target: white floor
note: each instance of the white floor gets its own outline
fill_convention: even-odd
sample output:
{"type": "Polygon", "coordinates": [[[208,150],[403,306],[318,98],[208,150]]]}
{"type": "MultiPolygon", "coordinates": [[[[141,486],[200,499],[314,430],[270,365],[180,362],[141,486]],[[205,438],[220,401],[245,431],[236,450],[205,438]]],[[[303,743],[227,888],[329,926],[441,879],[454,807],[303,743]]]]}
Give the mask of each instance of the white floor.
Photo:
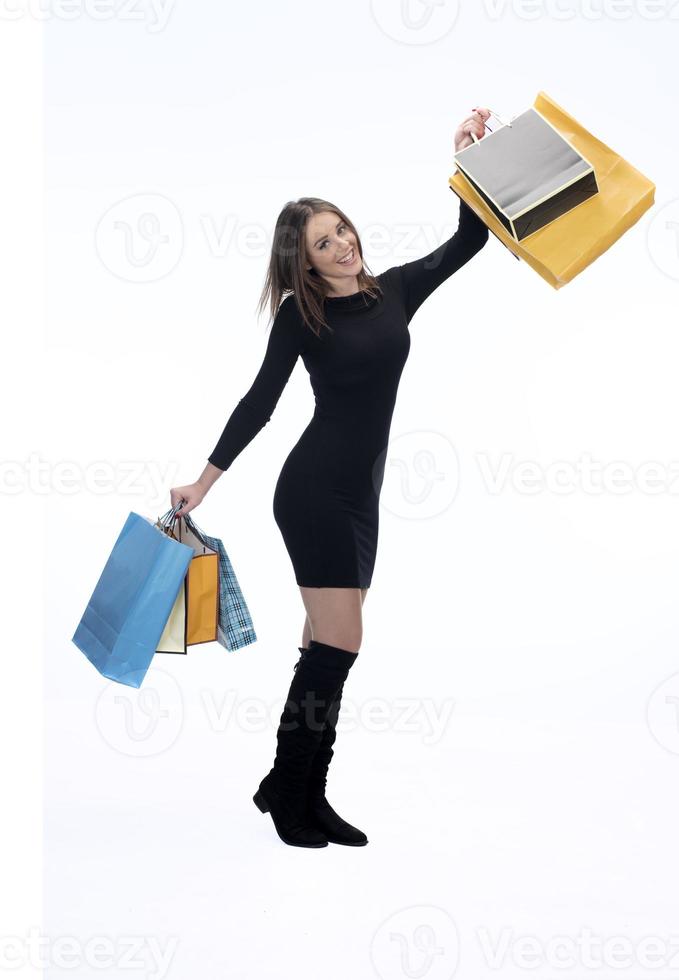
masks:
{"type": "Polygon", "coordinates": [[[654,635],[651,652],[643,625],[600,637],[599,643],[502,650],[385,647],[365,642],[348,683],[327,793],[337,809],[369,834],[366,848],[301,849],[284,845],[250,799],[273,756],[275,724],[297,652],[253,647],[231,655],[215,645],[192,648],[188,657],[157,657],[140,692],[105,682],[73,647],[52,651],[62,673],[57,690],[83,684],[97,693],[90,700],[55,697],[48,701],[45,935],[74,938],[69,968],[59,967],[55,948],[45,975],[193,978],[386,978],[583,977],[675,978],[679,956],[676,892],[677,852],[678,680],[674,636],[654,635]],[[536,655],[549,663],[584,664],[590,653],[592,667],[558,683],[521,682],[522,670],[536,655]],[[98,968],[90,945],[105,937],[98,968]]]}

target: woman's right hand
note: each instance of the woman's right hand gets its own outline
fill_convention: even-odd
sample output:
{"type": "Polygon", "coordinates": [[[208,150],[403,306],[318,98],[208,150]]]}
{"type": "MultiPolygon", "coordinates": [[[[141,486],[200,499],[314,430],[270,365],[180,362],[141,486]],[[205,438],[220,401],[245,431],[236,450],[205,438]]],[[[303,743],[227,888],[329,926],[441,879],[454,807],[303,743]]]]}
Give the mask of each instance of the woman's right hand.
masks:
{"type": "Polygon", "coordinates": [[[193,484],[181,487],[172,488],[170,491],[172,509],[183,500],[185,502],[175,516],[178,517],[188,513],[201,503],[207,491],[197,482],[193,484]]]}
{"type": "Polygon", "coordinates": [[[454,140],[455,153],[472,144],[473,140],[471,133],[473,131],[479,140],[485,135],[485,123],[490,117],[491,113],[489,109],[485,107],[477,107],[471,111],[471,113],[458,127],[455,133],[454,140]]]}

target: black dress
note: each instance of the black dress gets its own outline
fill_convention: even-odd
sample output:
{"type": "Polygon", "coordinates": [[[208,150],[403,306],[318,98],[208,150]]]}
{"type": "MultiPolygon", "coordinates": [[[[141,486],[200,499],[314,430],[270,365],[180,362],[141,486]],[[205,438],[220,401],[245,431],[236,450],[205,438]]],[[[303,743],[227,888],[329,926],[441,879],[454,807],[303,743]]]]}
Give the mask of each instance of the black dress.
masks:
{"type": "Polygon", "coordinates": [[[490,232],[461,199],[457,233],[427,256],[389,269],[376,277],[384,294],[376,300],[361,293],[325,299],[325,316],[334,333],[323,330],[318,338],[302,320],[293,294],[282,302],[273,321],[263,363],[251,386],[230,417],[208,461],[224,471],[269,420],[300,355],[308,372],[315,398],[315,414],[288,455],[277,480],[272,509],[300,586],[368,588],[371,584],[378,540],[379,506],[391,422],[400,377],[410,349],[409,321],[425,299],[485,245],[490,232]]]}

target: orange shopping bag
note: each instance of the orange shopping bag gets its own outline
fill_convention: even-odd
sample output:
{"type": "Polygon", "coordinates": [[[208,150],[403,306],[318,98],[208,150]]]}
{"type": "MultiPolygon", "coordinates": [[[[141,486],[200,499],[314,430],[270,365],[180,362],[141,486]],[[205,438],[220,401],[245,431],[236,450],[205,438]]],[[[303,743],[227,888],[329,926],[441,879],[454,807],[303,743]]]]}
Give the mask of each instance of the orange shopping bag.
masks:
{"type": "Polygon", "coordinates": [[[187,583],[187,614],[186,641],[187,645],[216,641],[219,615],[219,553],[203,543],[188,526],[182,516],[178,520],[176,537],[179,541],[194,548],[194,556],[190,563],[186,579],[187,583]]]}

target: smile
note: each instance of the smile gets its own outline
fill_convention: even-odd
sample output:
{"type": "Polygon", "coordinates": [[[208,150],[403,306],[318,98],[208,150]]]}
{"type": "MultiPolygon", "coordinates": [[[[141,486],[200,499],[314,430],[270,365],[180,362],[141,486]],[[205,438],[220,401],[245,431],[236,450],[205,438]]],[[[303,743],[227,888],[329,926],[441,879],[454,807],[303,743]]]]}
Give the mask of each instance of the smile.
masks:
{"type": "Polygon", "coordinates": [[[353,246],[351,250],[342,260],[338,260],[338,264],[349,264],[354,261],[355,254],[353,246]]]}

